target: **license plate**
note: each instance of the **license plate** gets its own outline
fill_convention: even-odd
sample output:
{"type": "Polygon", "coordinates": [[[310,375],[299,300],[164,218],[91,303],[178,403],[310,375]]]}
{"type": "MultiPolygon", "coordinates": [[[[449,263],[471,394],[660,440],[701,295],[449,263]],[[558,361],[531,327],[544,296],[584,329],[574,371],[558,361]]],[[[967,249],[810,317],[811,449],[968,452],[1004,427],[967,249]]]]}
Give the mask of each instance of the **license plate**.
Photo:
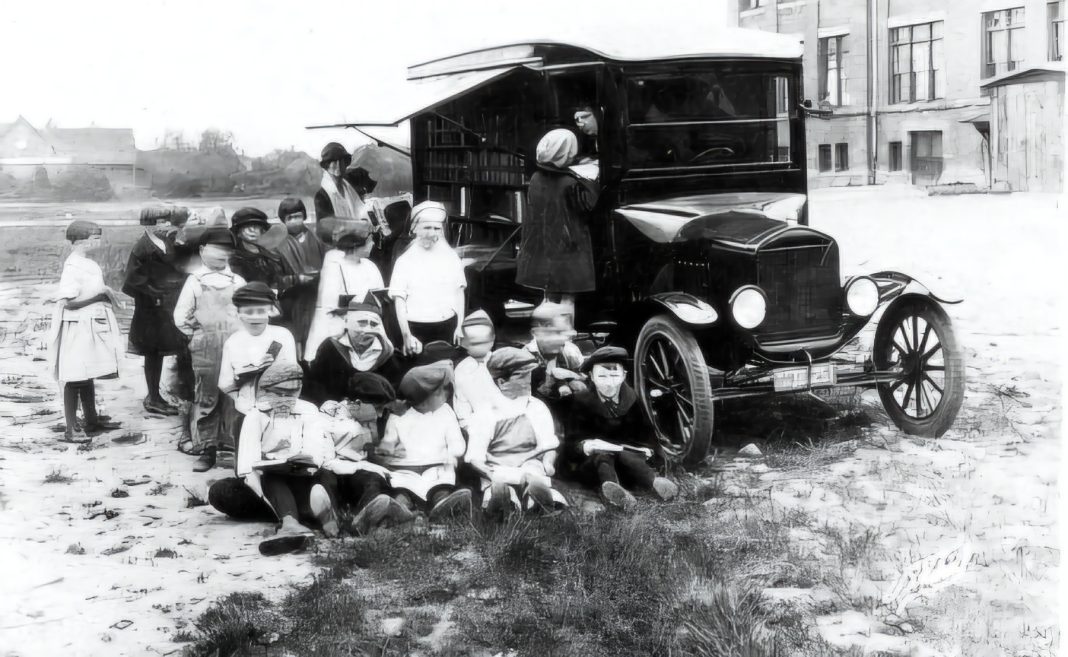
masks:
{"type": "MultiPolygon", "coordinates": [[[[774,391],[788,391],[808,388],[810,382],[809,375],[809,367],[797,367],[774,371],[774,391]]],[[[835,381],[835,371],[832,363],[824,363],[811,366],[811,386],[833,385],[835,381]]]]}

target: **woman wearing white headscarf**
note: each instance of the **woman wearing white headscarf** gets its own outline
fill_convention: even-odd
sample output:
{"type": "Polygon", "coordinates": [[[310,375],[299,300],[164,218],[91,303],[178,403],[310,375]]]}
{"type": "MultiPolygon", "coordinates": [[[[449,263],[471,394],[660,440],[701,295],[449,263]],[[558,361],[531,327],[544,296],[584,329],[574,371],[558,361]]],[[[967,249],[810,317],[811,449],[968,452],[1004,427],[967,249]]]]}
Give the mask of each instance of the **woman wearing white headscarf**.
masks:
{"type": "Polygon", "coordinates": [[[547,300],[558,302],[570,308],[572,321],[574,316],[574,297],[576,293],[594,291],[595,277],[591,238],[588,223],[591,212],[597,200],[598,191],[593,183],[581,178],[568,169],[578,155],[578,142],[574,133],[566,129],[556,129],[547,133],[538,144],[536,154],[538,168],[531,178],[528,193],[528,213],[523,225],[522,241],[517,266],[517,283],[524,286],[544,290],[547,300]]]}
{"type": "Polygon", "coordinates": [[[461,335],[460,322],[465,312],[465,291],[467,283],[461,260],[445,239],[444,226],[448,214],[442,203],[425,201],[412,208],[411,225],[415,240],[397,260],[392,273],[389,288],[389,296],[394,299],[395,312],[402,339],[402,349],[405,356],[415,356],[422,352],[423,345],[434,341],[457,342],[461,335]]]}

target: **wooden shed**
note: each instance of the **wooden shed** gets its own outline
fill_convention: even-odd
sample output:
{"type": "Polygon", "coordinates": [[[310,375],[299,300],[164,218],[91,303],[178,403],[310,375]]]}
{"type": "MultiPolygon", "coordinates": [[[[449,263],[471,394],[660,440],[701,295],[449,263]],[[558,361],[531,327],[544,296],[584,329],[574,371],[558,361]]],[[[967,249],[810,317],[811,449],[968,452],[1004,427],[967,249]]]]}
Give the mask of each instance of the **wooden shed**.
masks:
{"type": "Polygon", "coordinates": [[[1063,191],[1065,158],[1065,68],[1056,62],[1046,65],[1024,69],[991,80],[982,85],[983,93],[991,97],[990,115],[991,177],[994,186],[1005,186],[1014,191],[1059,192],[1063,191]]]}

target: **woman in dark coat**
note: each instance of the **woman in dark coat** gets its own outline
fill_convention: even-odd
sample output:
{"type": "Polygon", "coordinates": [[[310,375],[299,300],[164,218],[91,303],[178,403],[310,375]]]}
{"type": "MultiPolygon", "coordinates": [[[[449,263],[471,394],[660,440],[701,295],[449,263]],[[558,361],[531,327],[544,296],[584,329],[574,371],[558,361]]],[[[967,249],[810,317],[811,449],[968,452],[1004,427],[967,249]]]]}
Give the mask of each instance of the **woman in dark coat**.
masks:
{"type": "Polygon", "coordinates": [[[270,227],[267,216],[264,212],[252,207],[244,207],[235,212],[231,219],[231,231],[236,236],[237,246],[230,260],[231,271],[243,278],[247,283],[261,282],[274,290],[279,290],[283,267],[281,257],[257,243],[270,227]]]}
{"type": "Polygon", "coordinates": [[[556,129],[547,133],[538,144],[536,153],[538,169],[532,176],[528,191],[528,214],[523,226],[522,240],[517,266],[517,284],[543,290],[548,300],[568,306],[572,321],[574,317],[574,294],[595,290],[595,276],[591,238],[588,223],[591,212],[597,200],[598,191],[592,182],[582,179],[566,168],[575,161],[578,151],[577,137],[568,129],[556,129]]]}
{"type": "Polygon", "coordinates": [[[134,310],[129,333],[128,352],[144,357],[144,371],[148,392],[143,404],[145,409],[154,413],[173,415],[178,411],[163,399],[160,393],[160,382],[164,356],[179,355],[186,350],[186,339],[174,325],[173,311],[186,276],[175,243],[176,231],[188,220],[189,214],[185,208],[165,208],[151,207],[142,209],[139,222],[145,227],[145,233],[134,246],[129,257],[122,291],[134,300],[134,310]]]}

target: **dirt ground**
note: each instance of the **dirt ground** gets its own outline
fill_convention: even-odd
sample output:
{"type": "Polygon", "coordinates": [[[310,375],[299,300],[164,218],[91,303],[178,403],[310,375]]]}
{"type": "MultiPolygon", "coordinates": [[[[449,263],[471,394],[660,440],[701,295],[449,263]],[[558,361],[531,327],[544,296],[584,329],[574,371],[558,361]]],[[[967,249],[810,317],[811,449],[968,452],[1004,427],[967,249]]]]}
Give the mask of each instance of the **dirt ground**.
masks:
{"type": "MultiPolygon", "coordinates": [[[[839,574],[808,589],[766,589],[767,598],[810,607],[812,623],[829,644],[863,653],[930,655],[1054,655],[1058,644],[1060,405],[1060,282],[1064,280],[1056,198],[1042,195],[927,197],[906,187],[814,191],[810,214],[813,226],[832,234],[840,241],[843,275],[894,269],[914,275],[940,296],[965,302],[947,308],[966,352],[968,384],[964,407],[955,427],[941,440],[918,440],[897,432],[877,410],[877,398],[867,392],[859,403],[877,419],[857,444],[829,456],[820,444],[800,444],[796,451],[811,458],[743,459],[724,451],[713,474],[724,495],[753,497],[770,516],[789,518],[796,548],[839,574]]],[[[50,291],[64,253],[58,230],[5,228],[0,253],[0,615],[0,646],[7,655],[141,655],[181,653],[184,644],[173,641],[218,597],[234,591],[261,591],[272,599],[315,573],[309,554],[263,560],[254,547],[268,526],[228,522],[206,506],[189,506],[223,470],[198,475],[189,471],[191,459],[174,451],[174,421],[144,418],[140,405],[144,392],[139,359],[125,359],[119,380],[97,383],[106,412],[124,423],[124,430],[97,438],[88,450],[58,442],[53,428],[63,417],[41,351],[48,311],[41,302],[50,291]]],[[[111,261],[138,231],[116,228],[111,261]]]]}

